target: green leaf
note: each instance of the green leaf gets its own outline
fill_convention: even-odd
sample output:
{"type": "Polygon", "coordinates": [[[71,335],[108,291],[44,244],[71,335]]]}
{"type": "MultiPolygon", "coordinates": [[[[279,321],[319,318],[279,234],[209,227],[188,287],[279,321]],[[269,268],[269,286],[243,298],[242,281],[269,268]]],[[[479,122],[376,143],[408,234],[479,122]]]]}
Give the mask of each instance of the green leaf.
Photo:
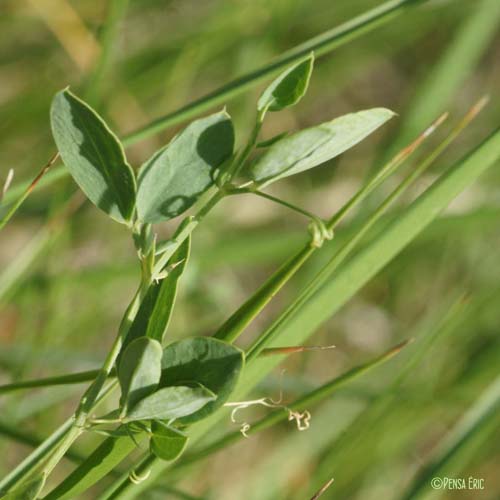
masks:
{"type": "Polygon", "coordinates": [[[155,282],[151,284],[146,295],[143,300],[136,316],[130,328],[125,341],[125,346],[138,337],[145,336],[154,339],[161,343],[162,342],[171,317],[177,293],[178,282],[186,267],[189,257],[190,252],[191,238],[187,237],[169,260],[167,267],[174,264],[175,266],[164,279],[157,283],[155,282]]]}
{"type": "Polygon", "coordinates": [[[0,497],[4,500],[34,500],[38,498],[44,486],[46,480],[46,476],[47,475],[43,474],[36,477],[21,484],[5,495],[0,497]]]}
{"type": "Polygon", "coordinates": [[[281,140],[289,134],[288,130],[278,134],[266,140],[258,142],[256,145],[257,148],[263,148],[261,149],[267,148],[271,146],[281,140]]]}
{"type": "Polygon", "coordinates": [[[130,407],[134,405],[139,401],[153,392],[157,388],[161,375],[162,345],[156,340],[143,336],[132,341],[125,350],[119,362],[117,373],[122,393],[121,400],[121,404],[125,407],[130,407]]]}
{"type": "MultiPolygon", "coordinates": [[[[124,435],[117,438],[111,437],[106,439],[89,455],[87,459],[72,472],[55,488],[43,499],[45,500],[55,500],[74,499],[108,474],[136,448],[136,443],[128,435],[124,435]]],[[[134,436],[137,441],[145,435],[138,434],[134,436]]]]}
{"type": "Polygon", "coordinates": [[[162,375],[159,387],[165,387],[183,383],[187,381],[203,385],[217,395],[216,399],[204,406],[198,411],[182,419],[181,423],[190,423],[204,418],[224,404],[233,390],[244,364],[244,353],[239,349],[222,341],[207,337],[194,337],[172,343],[164,349],[162,361],[162,375]]]}
{"type": "Polygon", "coordinates": [[[167,220],[184,212],[209,188],[214,184],[215,172],[233,153],[234,143],[234,131],[230,115],[223,111],[195,121],[181,132],[164,148],[159,151],[140,168],[137,201],[139,219],[149,223],[155,223],[167,220]]]}
{"type": "MultiPolygon", "coordinates": [[[[330,266],[328,262],[318,274],[261,337],[267,337],[266,347],[279,344],[284,345],[303,345],[308,337],[345,304],[364,285],[427,227],[455,197],[474,182],[485,171],[500,159],[500,129],[497,129],[468,155],[459,161],[436,181],[395,219],[388,224],[382,223],[384,228],[351,259],[335,272],[333,279],[330,266]]],[[[281,361],[277,358],[265,357],[247,366],[241,386],[252,387],[259,382],[281,361]]],[[[330,263],[335,257],[335,252],[331,257],[330,263]]]]}
{"type": "Polygon", "coordinates": [[[210,402],[216,400],[216,395],[205,387],[200,385],[196,387],[181,386],[167,387],[158,390],[154,393],[138,402],[128,413],[123,421],[128,422],[144,420],[174,420],[192,414],[210,402]]]}
{"type": "Polygon", "coordinates": [[[136,183],[134,173],[127,162],[122,145],[100,116],[85,103],[66,89],[57,93],[52,101],[51,112],[51,124],[53,136],[63,161],[77,183],[90,200],[98,207],[119,222],[128,222],[132,216],[135,204],[136,183]]]}
{"type": "Polygon", "coordinates": [[[251,168],[251,175],[254,181],[262,185],[268,184],[284,177],[294,175],[319,165],[339,155],[358,143],[394,116],[393,112],[384,108],[374,108],[354,113],[348,114],[314,127],[300,131],[281,140],[270,147],[268,151],[261,156],[251,168]]]}
{"type": "Polygon", "coordinates": [[[272,111],[279,111],[287,107],[293,106],[303,97],[307,90],[314,63],[314,53],[311,54],[288,69],[272,82],[265,90],[258,101],[257,108],[259,112],[267,110],[272,111]]]}
{"type": "Polygon", "coordinates": [[[159,458],[166,461],[172,461],[178,458],[183,452],[187,445],[188,437],[180,431],[157,422],[153,421],[151,425],[152,436],[150,442],[150,451],[159,458]]]}

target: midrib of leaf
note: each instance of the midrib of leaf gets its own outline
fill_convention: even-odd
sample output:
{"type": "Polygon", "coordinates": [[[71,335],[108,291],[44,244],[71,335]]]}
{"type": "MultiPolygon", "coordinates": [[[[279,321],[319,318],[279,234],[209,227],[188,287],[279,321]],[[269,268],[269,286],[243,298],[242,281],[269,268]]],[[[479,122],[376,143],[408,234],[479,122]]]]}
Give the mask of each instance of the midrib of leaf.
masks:
{"type": "MultiPolygon", "coordinates": [[[[79,110],[76,111],[79,114],[82,127],[85,131],[88,138],[92,144],[93,148],[97,155],[102,166],[102,170],[105,174],[107,179],[108,185],[112,185],[117,197],[120,215],[126,220],[130,219],[130,214],[127,216],[123,214],[127,212],[123,203],[122,194],[117,185],[114,178],[110,173],[107,167],[107,163],[104,159],[100,151],[95,142],[93,135],[89,130],[79,110]]],[[[121,151],[123,158],[123,163],[127,163],[122,147],[118,139],[113,132],[109,129],[105,123],[98,118],[99,123],[103,126],[106,131],[117,141],[118,147],[121,151]]]]}

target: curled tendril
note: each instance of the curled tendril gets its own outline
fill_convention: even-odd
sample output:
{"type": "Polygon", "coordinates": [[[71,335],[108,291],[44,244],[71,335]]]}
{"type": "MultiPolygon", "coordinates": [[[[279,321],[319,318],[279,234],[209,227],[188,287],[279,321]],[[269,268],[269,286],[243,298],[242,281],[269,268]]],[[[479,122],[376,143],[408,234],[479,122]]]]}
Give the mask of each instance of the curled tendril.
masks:
{"type": "Polygon", "coordinates": [[[254,406],[263,406],[269,408],[282,409],[288,412],[288,421],[295,421],[299,431],[303,431],[309,429],[310,425],[311,416],[310,412],[306,410],[303,412],[296,411],[282,404],[283,396],[282,389],[280,389],[280,395],[277,401],[266,397],[258,399],[245,401],[224,403],[226,407],[233,407],[231,414],[231,421],[236,424],[240,423],[240,433],[246,438],[248,438],[248,432],[251,428],[251,424],[245,421],[241,422],[237,422],[236,415],[238,411],[254,406]]]}
{"type": "Polygon", "coordinates": [[[137,485],[146,480],[150,477],[151,470],[147,470],[143,475],[138,475],[136,471],[132,470],[129,475],[130,480],[133,484],[137,485]]]}
{"type": "Polygon", "coordinates": [[[315,248],[320,248],[323,244],[325,240],[329,240],[333,239],[334,235],[333,230],[327,227],[324,221],[317,217],[310,220],[309,231],[311,234],[311,246],[315,248]]]}

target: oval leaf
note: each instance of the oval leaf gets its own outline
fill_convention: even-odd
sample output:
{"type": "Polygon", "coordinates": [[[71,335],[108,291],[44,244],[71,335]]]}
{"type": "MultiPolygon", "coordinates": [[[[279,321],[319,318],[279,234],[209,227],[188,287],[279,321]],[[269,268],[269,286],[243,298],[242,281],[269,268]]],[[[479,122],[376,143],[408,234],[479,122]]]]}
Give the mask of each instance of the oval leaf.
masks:
{"type": "Polygon", "coordinates": [[[175,386],[160,389],[138,402],[129,412],[123,420],[123,422],[127,422],[145,420],[174,420],[192,414],[210,402],[215,400],[216,396],[213,392],[202,386],[193,387],[183,386],[175,386]]]}
{"type": "Polygon", "coordinates": [[[125,350],[119,364],[117,373],[122,393],[121,399],[121,403],[125,408],[133,406],[139,401],[153,392],[157,388],[161,374],[162,347],[158,341],[143,336],[132,341],[125,350]]]}
{"type": "Polygon", "coordinates": [[[234,131],[230,115],[223,111],[195,121],[176,136],[166,147],[159,151],[140,168],[137,201],[139,219],[149,223],[156,223],[173,218],[186,210],[210,187],[214,184],[215,171],[232,155],[234,146],[234,131]]]}
{"type": "Polygon", "coordinates": [[[177,385],[188,381],[202,385],[215,393],[218,397],[195,413],[181,419],[181,423],[190,423],[204,418],[225,403],[235,386],[244,363],[244,353],[239,349],[228,343],[208,337],[196,337],[182,340],[171,344],[164,349],[162,361],[162,372],[160,387],[177,385]]]}
{"type": "Polygon", "coordinates": [[[51,111],[51,124],[53,136],[62,159],[64,163],[77,183],[89,199],[98,207],[119,222],[126,222],[131,219],[135,204],[136,183],[134,173],[127,162],[122,145],[100,116],[89,106],[66,89],[56,94],[52,102],[51,111]]]}
{"type": "Polygon", "coordinates": [[[375,108],[341,116],[333,120],[311,128],[300,131],[283,139],[272,146],[256,162],[251,169],[251,175],[254,181],[261,185],[265,185],[284,177],[291,176],[319,165],[339,155],[361,141],[394,116],[393,112],[384,108],[375,108]]]}
{"type": "Polygon", "coordinates": [[[267,109],[270,111],[278,111],[296,104],[303,96],[306,92],[308,87],[313,68],[314,56],[312,52],[308,57],[294,65],[284,72],[268,86],[261,96],[257,105],[258,111],[262,111],[267,109]]]}
{"type": "Polygon", "coordinates": [[[183,433],[175,429],[168,427],[153,420],[151,427],[152,435],[150,442],[150,451],[159,458],[166,461],[172,461],[178,458],[183,452],[187,445],[188,437],[183,433]]]}

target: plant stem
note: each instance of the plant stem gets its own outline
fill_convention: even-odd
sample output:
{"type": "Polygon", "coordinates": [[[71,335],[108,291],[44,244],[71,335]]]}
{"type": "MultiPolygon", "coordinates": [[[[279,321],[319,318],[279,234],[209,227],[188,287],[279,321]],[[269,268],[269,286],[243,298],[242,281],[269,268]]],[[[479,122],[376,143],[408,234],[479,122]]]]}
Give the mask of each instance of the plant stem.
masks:
{"type": "MultiPolygon", "coordinates": [[[[79,405],[72,420],[72,424],[67,433],[54,449],[44,466],[43,472],[48,476],[63,457],[69,448],[74,442],[83,432],[87,417],[94,407],[113,368],[131,324],[139,308],[141,302],[151,282],[143,277],[141,283],[134,297],[128,307],[119,328],[118,334],[108,354],[102,367],[99,371],[97,376],[81,398],[79,405]]],[[[117,383],[113,382],[108,389],[111,390],[117,383]]]]}
{"type": "MultiPolygon", "coordinates": [[[[215,333],[213,337],[229,342],[235,341],[244,330],[310,257],[317,248],[307,242],[303,247],[274,273],[268,279],[252,296],[237,309],[215,333]]],[[[381,169],[368,184],[360,188],[353,198],[346,203],[327,223],[327,228],[332,232],[343,219],[354,207],[360,203],[375,189],[401,166],[444,119],[440,117],[411,143],[402,150],[381,169]]],[[[243,187],[235,190],[242,189],[252,193],[252,189],[243,187]]],[[[229,189],[228,194],[233,193],[229,189]]]]}
{"type": "Polygon", "coordinates": [[[255,340],[247,354],[247,361],[254,359],[271,341],[279,330],[279,328],[297,308],[304,304],[330,277],[351,253],[360,241],[388,209],[406,190],[416,179],[424,173],[482,109],[487,101],[483,98],[473,107],[450,133],[415,170],[408,175],[379,206],[365,223],[349,241],[333,255],[330,260],[294,303],[285,312],[274,325],[255,340]]]}
{"type": "Polygon", "coordinates": [[[165,250],[158,259],[153,270],[153,279],[159,276],[169,260],[186,238],[190,235],[197,226],[203,219],[214,207],[214,206],[226,196],[226,192],[222,189],[218,189],[201,208],[194,216],[190,216],[183,221],[186,223],[179,225],[180,231],[175,234],[171,240],[163,243],[165,250]]]}
{"type": "Polygon", "coordinates": [[[264,108],[257,113],[257,115],[254,126],[246,145],[242,152],[233,161],[226,172],[223,173],[222,178],[222,184],[227,186],[238,174],[243,166],[247,161],[257,142],[260,131],[262,127],[264,118],[268,108],[264,108]]]}
{"type": "Polygon", "coordinates": [[[287,201],[266,193],[259,190],[254,190],[251,188],[245,188],[235,191],[234,195],[235,194],[244,193],[251,193],[278,204],[290,209],[312,220],[317,221],[321,221],[320,217],[310,212],[287,201]]]}
{"type": "MultiPolygon", "coordinates": [[[[82,433],[89,414],[93,409],[98,398],[105,384],[113,369],[131,325],[139,309],[141,303],[149,288],[155,275],[160,272],[173,254],[210,210],[226,195],[220,188],[199,211],[196,215],[188,219],[181,231],[177,234],[173,243],[160,257],[154,268],[153,277],[149,272],[145,272],[145,267],[141,264],[142,274],[141,283],[126,311],[119,328],[118,334],[104,362],[95,379],[83,395],[73,418],[72,424],[67,433],[55,448],[45,464],[43,471],[46,475],[50,474],[72,444],[82,433]]],[[[116,385],[115,381],[112,386],[116,385]]]]}

